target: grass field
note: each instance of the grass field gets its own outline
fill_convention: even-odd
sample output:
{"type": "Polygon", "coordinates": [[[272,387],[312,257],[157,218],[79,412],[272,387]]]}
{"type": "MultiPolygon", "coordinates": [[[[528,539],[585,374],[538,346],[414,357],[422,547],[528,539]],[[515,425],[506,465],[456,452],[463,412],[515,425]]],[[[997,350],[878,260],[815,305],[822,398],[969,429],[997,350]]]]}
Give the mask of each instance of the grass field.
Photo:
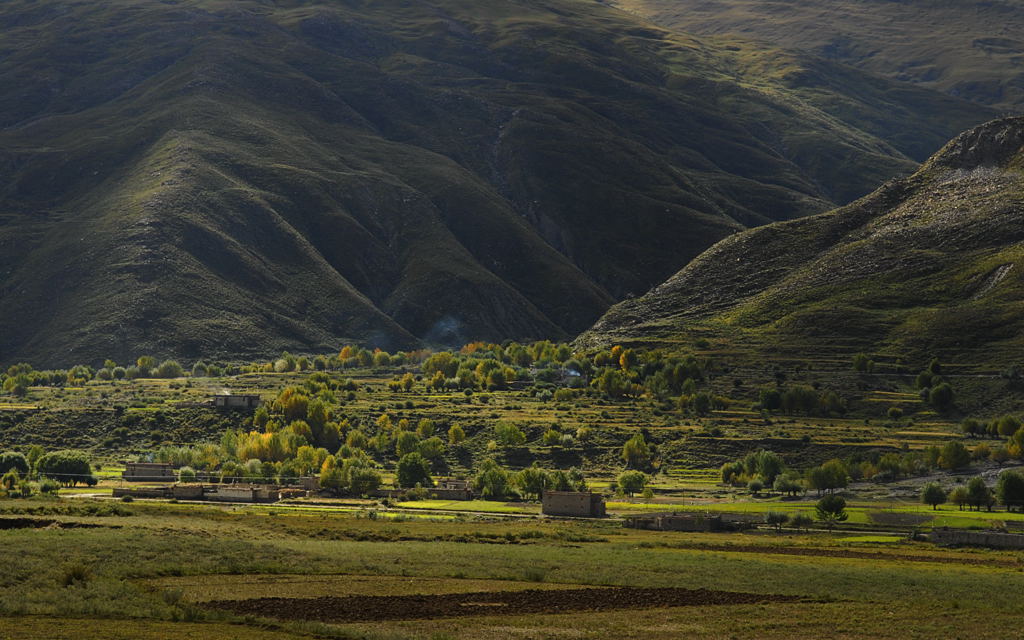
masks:
{"type": "MultiPolygon", "coordinates": [[[[96,528],[2,529],[0,539],[8,563],[0,582],[0,637],[17,639],[102,637],[287,638],[393,638],[610,637],[791,638],[795,636],[857,638],[1008,637],[1018,621],[1017,593],[1024,585],[1019,553],[938,549],[931,545],[876,535],[692,534],[627,530],[609,522],[426,521],[382,522],[340,513],[295,512],[285,519],[254,511],[187,505],[134,504],[123,506],[123,516],[58,516],[58,520],[100,525],[96,528]],[[273,597],[294,599],[379,596],[378,604],[406,595],[479,594],[582,587],[669,587],[797,596],[797,602],[734,605],[686,606],[521,615],[491,611],[460,617],[342,624],[297,620],[270,621],[205,608],[206,601],[273,597]]],[[[21,509],[35,501],[3,501],[0,508],[21,509]]],[[[85,500],[74,500],[64,508],[82,510],[85,500]]]]}

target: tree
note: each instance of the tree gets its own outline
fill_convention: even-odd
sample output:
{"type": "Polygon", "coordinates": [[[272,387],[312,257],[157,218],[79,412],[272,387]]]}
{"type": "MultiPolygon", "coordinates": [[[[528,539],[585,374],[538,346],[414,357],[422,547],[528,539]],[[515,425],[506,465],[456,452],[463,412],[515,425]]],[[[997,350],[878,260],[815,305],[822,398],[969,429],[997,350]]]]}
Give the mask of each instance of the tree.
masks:
{"type": "Polygon", "coordinates": [[[514,478],[514,483],[526,497],[533,497],[539,499],[545,489],[547,489],[551,482],[548,472],[538,466],[534,462],[534,466],[526,468],[517,473],[514,478]]]}
{"type": "Polygon", "coordinates": [[[498,443],[507,446],[517,446],[526,443],[526,437],[522,430],[515,424],[507,421],[499,421],[495,426],[495,433],[498,443]]]}
{"type": "Polygon", "coordinates": [[[874,367],[874,363],[867,354],[859,353],[854,356],[852,364],[855,371],[862,373],[870,372],[874,367]]]}
{"type": "Polygon", "coordinates": [[[635,368],[639,360],[638,356],[633,349],[624,349],[619,358],[619,364],[623,372],[628,372],[634,368],[635,368]]]}
{"type": "Polygon", "coordinates": [[[32,445],[28,450],[26,457],[32,471],[38,471],[38,460],[46,453],[43,447],[39,445],[32,445]]]}
{"type": "Polygon", "coordinates": [[[765,484],[771,485],[776,477],[785,469],[785,464],[781,457],[777,454],[767,450],[761,449],[747,455],[743,460],[744,469],[748,476],[761,476],[765,484]]]}
{"type": "Polygon", "coordinates": [[[336,466],[322,471],[319,478],[319,483],[321,488],[330,492],[336,495],[340,495],[347,487],[347,480],[342,469],[336,466]]]}
{"type": "Polygon", "coordinates": [[[836,489],[847,487],[849,476],[848,471],[845,465],[839,459],[833,459],[818,467],[807,470],[807,483],[809,488],[817,490],[819,494],[823,491],[833,492],[836,489]]]}
{"type": "Polygon", "coordinates": [[[28,460],[22,453],[13,451],[8,451],[0,454],[0,475],[7,473],[9,471],[14,470],[22,476],[28,475],[30,469],[30,465],[28,460]]]}
{"type": "Polygon", "coordinates": [[[648,478],[644,473],[637,471],[625,471],[617,477],[617,486],[625,493],[630,496],[643,490],[647,484],[648,478]]]}
{"type": "Polygon", "coordinates": [[[803,487],[799,479],[799,476],[779,475],[775,480],[772,487],[775,492],[792,496],[802,491],[803,487]]]}
{"type": "Polygon", "coordinates": [[[1008,511],[1013,511],[1013,507],[1017,507],[1019,511],[1024,511],[1024,474],[1014,470],[1004,470],[998,477],[996,485],[996,495],[999,501],[1006,506],[1008,511]]]}
{"type": "Polygon", "coordinates": [[[137,377],[144,378],[149,377],[157,364],[156,358],[152,356],[141,356],[136,360],[137,377]]]}
{"type": "MultiPolygon", "coordinates": [[[[345,469],[348,475],[349,487],[350,491],[355,495],[366,495],[375,490],[380,486],[382,480],[380,474],[366,464],[354,466],[350,469],[345,469]]],[[[346,466],[350,462],[346,459],[346,466]]]]}
{"type": "Polygon", "coordinates": [[[985,426],[978,420],[971,418],[965,418],[961,424],[961,430],[964,434],[972,437],[986,433],[985,432],[985,426]]]}
{"type": "Polygon", "coordinates": [[[778,389],[774,388],[762,388],[759,395],[761,407],[768,411],[774,411],[779,409],[782,404],[782,396],[778,389]]]}
{"type": "Polygon", "coordinates": [[[438,460],[444,456],[445,448],[443,440],[437,436],[432,436],[420,442],[417,450],[425,458],[431,461],[438,460]]]}
{"type": "Polygon", "coordinates": [[[848,515],[846,511],[846,500],[840,496],[834,494],[830,494],[821,498],[816,504],[815,508],[817,519],[822,522],[831,530],[837,523],[842,522],[848,519],[848,515]]]}
{"type": "Polygon", "coordinates": [[[991,490],[980,476],[975,476],[970,479],[966,486],[968,497],[967,501],[975,510],[979,510],[983,506],[987,506],[992,498],[992,494],[991,490]]]}
{"type": "Polygon", "coordinates": [[[712,396],[706,392],[700,392],[692,396],[693,399],[692,406],[697,416],[706,416],[710,413],[712,406],[712,396]]]}
{"type": "Polygon", "coordinates": [[[551,427],[542,434],[542,443],[546,446],[557,446],[561,441],[561,433],[551,427]]]}
{"type": "Polygon", "coordinates": [[[1,488],[8,492],[13,492],[20,482],[21,479],[18,471],[14,469],[10,469],[0,477],[0,488],[1,488]]]}
{"type": "Polygon", "coordinates": [[[419,452],[412,452],[405,455],[399,460],[396,471],[399,486],[403,488],[411,488],[418,484],[422,486],[432,486],[433,484],[430,474],[430,463],[419,452]]]}
{"type": "Polygon", "coordinates": [[[448,429],[448,437],[450,445],[457,445],[464,441],[466,437],[465,431],[459,423],[455,423],[448,429]]]}
{"type": "Polygon", "coordinates": [[[156,376],[160,378],[178,378],[184,376],[184,369],[176,360],[166,360],[160,364],[156,372],[156,376]]]}
{"type": "Polygon", "coordinates": [[[790,516],[788,520],[789,524],[794,528],[807,530],[813,522],[813,518],[804,513],[797,513],[790,516]]]}
{"type": "Polygon", "coordinates": [[[937,482],[931,482],[924,485],[920,495],[922,503],[933,506],[933,510],[937,509],[937,506],[946,502],[947,498],[947,493],[937,482]]]}
{"type": "Polygon", "coordinates": [[[770,511],[765,514],[765,522],[775,528],[777,533],[781,533],[781,528],[788,518],[785,513],[773,511],[770,511]]]}
{"type": "Polygon", "coordinates": [[[637,433],[624,444],[622,452],[622,457],[630,468],[644,468],[649,464],[650,458],[650,450],[646,442],[642,433],[637,433]]]}
{"type": "Polygon", "coordinates": [[[996,421],[996,431],[1000,436],[1009,437],[1015,434],[1021,427],[1021,423],[1019,419],[1012,415],[1004,415],[996,421]]]}
{"type": "Polygon", "coordinates": [[[941,450],[939,458],[939,465],[943,468],[953,471],[960,469],[969,465],[971,458],[970,453],[964,445],[958,441],[951,441],[946,443],[941,450]]]}
{"type": "Polygon", "coordinates": [[[492,459],[486,459],[480,464],[478,472],[473,481],[474,490],[480,493],[482,497],[499,499],[505,497],[508,493],[510,481],[510,474],[492,459]]]}
{"type": "Polygon", "coordinates": [[[967,488],[963,486],[957,486],[949,495],[949,501],[957,505],[959,510],[963,511],[963,506],[969,502],[970,498],[967,488]]]}
{"type": "Polygon", "coordinates": [[[73,486],[91,476],[91,467],[88,456],[84,451],[70,450],[63,450],[49,453],[41,457],[38,462],[38,470],[40,474],[53,479],[66,486],[73,486]]]}
{"type": "Polygon", "coordinates": [[[932,388],[928,397],[929,403],[941,411],[947,411],[952,407],[955,396],[953,389],[949,384],[944,382],[932,388]]]}
{"type": "Polygon", "coordinates": [[[396,453],[399,457],[403,457],[408,454],[418,450],[419,443],[419,439],[416,434],[408,431],[401,431],[395,435],[395,447],[396,453]]]}

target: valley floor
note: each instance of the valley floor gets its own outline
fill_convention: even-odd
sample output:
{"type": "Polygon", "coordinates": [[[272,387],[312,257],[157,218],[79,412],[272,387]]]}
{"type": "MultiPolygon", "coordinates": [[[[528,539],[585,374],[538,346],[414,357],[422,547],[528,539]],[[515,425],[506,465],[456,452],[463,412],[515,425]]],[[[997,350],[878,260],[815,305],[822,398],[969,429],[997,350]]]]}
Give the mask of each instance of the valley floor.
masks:
{"type": "Polygon", "coordinates": [[[1010,637],[1020,628],[1024,562],[1018,552],[945,549],[895,536],[866,535],[853,530],[812,533],[756,531],[723,535],[623,529],[619,521],[562,521],[466,515],[455,518],[386,519],[355,513],[77,499],[0,501],[0,522],[21,524],[0,530],[5,569],[0,581],[0,637],[15,639],[56,638],[459,638],[782,638],[805,637],[861,638],[1010,637]],[[24,525],[35,517],[50,520],[43,529],[24,525]]]}

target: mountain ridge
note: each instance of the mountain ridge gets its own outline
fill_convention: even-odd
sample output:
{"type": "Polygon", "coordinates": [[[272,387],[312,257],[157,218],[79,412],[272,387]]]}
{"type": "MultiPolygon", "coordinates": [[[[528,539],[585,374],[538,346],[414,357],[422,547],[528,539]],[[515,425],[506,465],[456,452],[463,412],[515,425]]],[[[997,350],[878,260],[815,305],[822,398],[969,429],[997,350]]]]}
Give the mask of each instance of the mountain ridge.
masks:
{"type": "Polygon", "coordinates": [[[577,340],[581,346],[596,347],[617,342],[681,348],[702,342],[747,358],[812,357],[844,365],[856,351],[894,359],[903,357],[921,359],[936,355],[948,361],[1014,365],[1024,353],[1020,337],[1024,322],[1018,306],[1024,287],[1020,266],[1024,243],[1024,118],[1014,117],[989,122],[957,136],[910,177],[890,181],[876,192],[849,205],[824,214],[749,230],[720,242],[644,296],[618,304],[577,340]]]}
{"type": "MultiPolygon", "coordinates": [[[[124,0],[101,4],[15,0],[0,6],[7,41],[0,56],[0,80],[14,89],[0,97],[0,293],[15,303],[0,309],[0,358],[41,363],[131,357],[142,351],[182,357],[228,357],[331,348],[348,341],[392,349],[484,339],[566,337],[586,328],[617,299],[649,288],[716,241],[747,226],[819,212],[916,166],[896,131],[921,120],[922,145],[939,144],[941,132],[987,118],[985,108],[850,71],[851,96],[830,86],[802,96],[737,62],[761,55],[752,44],[730,50],[658,28],[597,4],[560,0],[483,7],[467,0],[433,0],[424,4],[299,2],[272,6],[252,1],[186,0],[161,4],[124,0]],[[881,103],[891,124],[874,126],[881,103]]],[[[806,63],[783,56],[765,65],[793,70],[806,63]]]]}

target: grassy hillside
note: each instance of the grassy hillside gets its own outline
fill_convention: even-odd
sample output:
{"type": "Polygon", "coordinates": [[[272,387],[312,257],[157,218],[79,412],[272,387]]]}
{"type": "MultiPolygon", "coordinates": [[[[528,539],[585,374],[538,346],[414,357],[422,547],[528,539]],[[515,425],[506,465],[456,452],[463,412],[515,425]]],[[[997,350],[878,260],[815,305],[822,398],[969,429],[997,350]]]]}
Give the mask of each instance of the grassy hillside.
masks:
{"type": "Polygon", "coordinates": [[[704,36],[742,36],[809,53],[903,81],[909,81],[1006,110],[1019,111],[1024,102],[1024,75],[1020,69],[1024,48],[1024,5],[1018,0],[913,0],[898,2],[879,0],[777,2],[772,0],[612,0],[611,4],[647,18],[660,25],[704,36]]]}
{"type": "Polygon", "coordinates": [[[0,81],[7,88],[0,97],[0,287],[7,304],[0,308],[0,360],[46,363],[125,357],[143,351],[182,357],[273,353],[281,349],[326,349],[348,339],[393,349],[438,342],[573,335],[593,322],[613,301],[661,281],[714,242],[751,225],[807,215],[863,194],[887,177],[903,173],[954,132],[990,117],[986,108],[825,63],[814,63],[754,45],[708,43],[660,29],[601,4],[572,0],[516,1],[491,6],[460,0],[360,3],[187,0],[163,3],[123,0],[101,3],[13,0],[0,6],[0,81]],[[814,87],[795,90],[787,80],[795,72],[819,78],[814,87]]]}
{"type": "Polygon", "coordinates": [[[1024,360],[1024,318],[1020,305],[1024,290],[1021,242],[1024,238],[1024,220],[1020,208],[1024,185],[1024,119],[1012,118],[989,123],[956,138],[912,177],[891,182],[870,196],[827,214],[752,230],[724,240],[646,296],[617,305],[579,340],[583,346],[620,343],[705,344],[717,349],[772,359],[789,357],[848,367],[852,354],[865,351],[881,361],[903,356],[923,361],[932,356],[989,371],[1024,360]]]}

